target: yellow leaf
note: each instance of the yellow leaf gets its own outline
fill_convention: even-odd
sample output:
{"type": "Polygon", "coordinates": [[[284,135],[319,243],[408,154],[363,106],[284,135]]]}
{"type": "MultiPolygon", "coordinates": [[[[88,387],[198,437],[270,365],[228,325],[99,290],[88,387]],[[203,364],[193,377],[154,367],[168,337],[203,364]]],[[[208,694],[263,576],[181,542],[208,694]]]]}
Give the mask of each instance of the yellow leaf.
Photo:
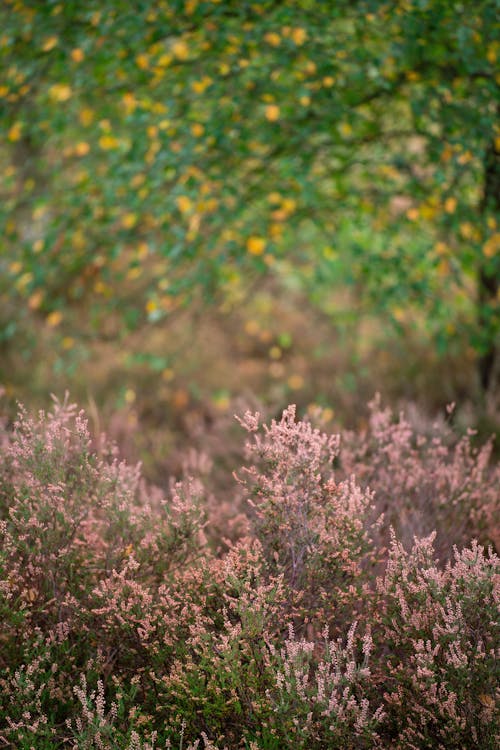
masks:
{"type": "Polygon", "coordinates": [[[46,318],[46,324],[53,328],[57,327],[61,322],[63,317],[61,312],[59,311],[52,311],[46,318]]]}
{"type": "Polygon", "coordinates": [[[123,228],[127,229],[131,229],[136,225],[137,221],[137,214],[133,213],[127,213],[122,217],[121,222],[123,228]]]}
{"type": "Polygon", "coordinates": [[[302,28],[295,28],[290,31],[290,36],[296,45],[300,46],[306,41],[307,37],[307,31],[302,28]]]}
{"type": "Polygon", "coordinates": [[[266,241],[264,238],[257,236],[252,236],[247,239],[246,245],[247,251],[251,254],[257,256],[262,255],[265,249],[266,245],[266,241]]]}
{"type": "Polygon", "coordinates": [[[277,121],[280,116],[280,107],[274,104],[271,104],[265,107],[265,116],[268,121],[273,122],[277,121]]]}
{"type": "Polygon", "coordinates": [[[449,249],[447,245],[444,242],[440,241],[441,242],[437,242],[434,248],[436,254],[440,256],[444,256],[449,254],[449,249]]]}
{"type": "Polygon", "coordinates": [[[451,214],[455,212],[457,205],[457,201],[455,197],[452,196],[447,198],[444,204],[444,207],[446,212],[451,214]]]}
{"type": "Polygon", "coordinates": [[[78,63],[82,62],[85,56],[83,51],[79,48],[74,48],[71,53],[71,57],[74,62],[78,63]]]}
{"type": "Polygon", "coordinates": [[[80,111],[79,115],[79,119],[80,123],[84,126],[89,126],[93,122],[94,116],[94,111],[89,108],[85,108],[80,111]]]}
{"type": "Polygon", "coordinates": [[[483,253],[486,257],[490,258],[494,257],[500,249],[500,233],[495,233],[487,240],[483,246],[483,253]]]}
{"type": "Polygon", "coordinates": [[[276,192],[272,192],[268,194],[267,198],[270,204],[280,204],[282,199],[280,193],[276,192]]]}
{"type": "Polygon", "coordinates": [[[183,61],[189,58],[189,50],[188,46],[184,40],[177,40],[172,46],[172,52],[175,57],[179,60],[183,61]]]}
{"type": "Polygon", "coordinates": [[[90,147],[88,143],[83,141],[78,143],[75,146],[75,154],[79,156],[83,156],[89,153],[90,149],[90,147]]]}
{"type": "Polygon", "coordinates": [[[125,391],[124,397],[127,404],[131,404],[135,402],[136,398],[136,394],[134,390],[130,388],[125,391]]]}
{"type": "Polygon", "coordinates": [[[53,49],[58,43],[58,39],[55,35],[46,39],[42,46],[42,50],[46,52],[47,52],[53,49]]]}
{"type": "Polygon", "coordinates": [[[342,122],[338,125],[338,129],[343,138],[347,138],[351,136],[353,131],[352,126],[347,122],[342,122]]]}
{"type": "Polygon", "coordinates": [[[406,214],[407,218],[411,221],[415,221],[417,220],[419,216],[419,212],[418,208],[414,207],[413,208],[409,208],[406,212],[406,214]]]}
{"type": "Polygon", "coordinates": [[[40,307],[43,300],[43,293],[41,290],[37,290],[29,297],[28,301],[28,305],[31,310],[35,310],[40,307]]]}
{"type": "Polygon", "coordinates": [[[211,85],[212,81],[208,76],[204,76],[201,80],[191,82],[191,87],[194,92],[201,94],[211,85]]]}
{"type": "Polygon", "coordinates": [[[61,103],[68,101],[71,97],[73,93],[71,87],[67,84],[61,83],[59,84],[55,84],[49,88],[49,96],[54,102],[61,103]]]}
{"type": "Polygon", "coordinates": [[[191,131],[192,135],[196,137],[200,137],[204,134],[205,130],[203,124],[199,123],[194,123],[191,127],[191,131]]]}
{"type": "Polygon", "coordinates": [[[188,196],[182,195],[176,198],[176,203],[177,207],[182,214],[189,212],[192,208],[192,201],[188,196]]]}
{"type": "Polygon", "coordinates": [[[118,147],[119,143],[118,139],[111,135],[107,134],[102,136],[101,136],[98,142],[101,149],[106,150],[110,150],[114,149],[118,147]]]}
{"type": "Polygon", "coordinates": [[[137,266],[129,269],[127,273],[127,279],[130,280],[134,280],[138,278],[142,275],[142,268],[141,268],[137,266]]]}
{"type": "Polygon", "coordinates": [[[22,127],[22,123],[17,122],[8,130],[8,140],[12,142],[16,142],[20,140],[21,136],[22,127]]]}
{"type": "Polygon", "coordinates": [[[158,58],[157,63],[157,65],[161,67],[168,67],[172,61],[172,56],[169,54],[163,54],[158,58]]]}
{"type": "Polygon", "coordinates": [[[276,47],[280,45],[281,43],[281,38],[278,33],[273,32],[269,32],[264,35],[264,39],[266,42],[272,46],[276,47]]]}
{"type": "Polygon", "coordinates": [[[137,102],[133,93],[128,92],[122,96],[122,101],[127,113],[130,114],[134,112],[137,107],[137,102]]]}
{"type": "Polygon", "coordinates": [[[143,53],[140,54],[135,57],[135,61],[138,67],[142,70],[147,70],[149,63],[149,59],[147,55],[143,53]]]}

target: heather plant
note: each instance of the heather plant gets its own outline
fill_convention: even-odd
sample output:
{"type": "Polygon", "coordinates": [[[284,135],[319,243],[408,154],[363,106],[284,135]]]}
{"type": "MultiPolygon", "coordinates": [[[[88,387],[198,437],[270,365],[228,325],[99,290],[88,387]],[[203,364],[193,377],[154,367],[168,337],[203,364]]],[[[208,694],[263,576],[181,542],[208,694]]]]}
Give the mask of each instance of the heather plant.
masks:
{"type": "Polygon", "coordinates": [[[377,583],[381,599],[376,619],[385,668],[386,703],[392,725],[397,737],[395,747],[403,749],[446,748],[495,748],[500,738],[499,672],[500,638],[499,606],[500,602],[500,559],[492,552],[487,553],[476,542],[461,551],[454,549],[454,559],[443,569],[438,568],[434,555],[432,534],[428,539],[416,539],[410,553],[393,536],[386,573],[377,583]]]}
{"type": "MultiPolygon", "coordinates": [[[[410,545],[414,536],[427,536],[436,530],[435,548],[442,562],[451,557],[454,544],[465,545],[475,538],[486,544],[492,543],[499,551],[498,519],[500,515],[500,464],[492,464],[492,440],[479,447],[473,445],[474,432],[468,431],[465,435],[459,436],[449,423],[438,421],[428,425],[416,419],[412,422],[402,411],[396,416],[390,408],[382,408],[380,398],[376,397],[370,404],[370,416],[368,426],[359,432],[345,432],[342,437],[342,449],[340,455],[340,469],[346,477],[354,474],[362,487],[369,487],[374,493],[374,502],[378,513],[383,513],[385,520],[383,542],[389,542],[389,527],[393,526],[406,545],[410,545]]],[[[447,411],[450,420],[455,405],[450,405],[447,411]]]]}
{"type": "Polygon", "coordinates": [[[2,427],[0,476],[0,744],[25,750],[60,747],[75,750],[194,750],[310,748],[393,749],[495,748],[499,737],[498,672],[499,558],[474,541],[436,558],[432,537],[417,538],[407,550],[408,519],[401,519],[402,536],[393,532],[388,553],[374,521],[383,507],[390,519],[412,501],[441,524],[441,544],[456,532],[459,545],[495,507],[494,468],[487,465],[488,452],[448,437],[427,444],[405,420],[374,409],[370,434],[347,435],[344,444],[296,418],[293,406],[267,426],[250,413],[240,421],[249,433],[248,460],[234,488],[242,521],[223,539],[223,515],[199,478],[173,481],[165,491],[143,484],[139,467],[126,465],[104,439],[91,441],[85,418],[66,400],[34,418],[22,410],[12,430],[2,427]],[[454,526],[444,498],[456,501],[467,523],[454,526]],[[435,480],[437,511],[430,495],[428,469],[435,480]]]}
{"type": "Polygon", "coordinates": [[[254,439],[246,445],[248,453],[253,460],[252,466],[244,468],[240,478],[250,495],[254,533],[262,543],[270,568],[283,575],[290,590],[291,603],[297,610],[308,613],[313,609],[323,622],[336,611],[343,612],[346,607],[354,608],[366,585],[362,564],[373,551],[368,531],[368,517],[373,496],[369,490],[361,490],[353,476],[337,483],[333,471],[333,463],[339,453],[340,437],[326,435],[306,421],[295,421],[295,407],[291,406],[284,411],[280,421],[274,420],[259,431],[259,414],[247,413],[241,423],[254,439]]]}
{"type": "Polygon", "coordinates": [[[322,633],[323,641],[318,655],[318,644],[304,639],[297,639],[291,625],[287,639],[278,651],[273,644],[269,644],[273,666],[274,684],[267,694],[273,707],[271,733],[279,739],[278,746],[318,749],[327,747],[350,750],[379,747],[380,739],[377,730],[385,714],[379,699],[373,700],[373,690],[370,684],[370,660],[373,643],[368,629],[362,637],[357,634],[357,622],[349,628],[344,644],[343,639],[332,640],[328,639],[328,628],[322,633]]]}

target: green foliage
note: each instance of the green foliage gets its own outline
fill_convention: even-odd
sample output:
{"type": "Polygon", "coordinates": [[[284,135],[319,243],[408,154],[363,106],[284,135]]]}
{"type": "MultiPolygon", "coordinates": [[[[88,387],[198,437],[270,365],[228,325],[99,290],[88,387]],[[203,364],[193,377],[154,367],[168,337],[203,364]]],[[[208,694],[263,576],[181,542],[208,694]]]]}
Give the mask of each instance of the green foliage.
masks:
{"type": "Polygon", "coordinates": [[[86,308],[89,328],[108,337],[146,321],[157,322],[188,301],[200,286],[209,297],[252,269],[262,272],[289,259],[305,265],[314,287],[345,281],[400,324],[407,307],[419,307],[443,347],[464,325],[475,350],[487,354],[498,331],[499,209],[494,187],[498,182],[498,1],[490,0],[472,3],[443,0],[253,2],[206,0],[44,2],[8,0],[1,11],[0,64],[5,72],[0,87],[0,123],[6,137],[0,152],[2,176],[2,338],[16,336],[16,319],[33,312],[55,328],[86,308]],[[474,309],[478,276],[481,310],[474,309]]]}

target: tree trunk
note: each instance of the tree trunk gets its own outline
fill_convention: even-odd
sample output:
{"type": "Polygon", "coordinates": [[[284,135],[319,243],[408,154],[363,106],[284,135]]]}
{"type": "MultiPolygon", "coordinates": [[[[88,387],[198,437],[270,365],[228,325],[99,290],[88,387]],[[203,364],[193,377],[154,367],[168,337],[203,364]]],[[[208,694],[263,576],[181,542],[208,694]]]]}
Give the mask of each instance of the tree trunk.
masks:
{"type": "MultiPolygon", "coordinates": [[[[499,344],[495,335],[495,320],[499,313],[499,303],[498,299],[499,285],[498,274],[488,268],[486,259],[482,257],[479,262],[478,275],[478,320],[480,331],[486,333],[486,346],[478,361],[479,378],[483,393],[492,390],[498,385],[499,373],[498,374],[499,344]]],[[[493,214],[497,220],[500,213],[500,154],[493,140],[486,152],[484,163],[484,183],[481,210],[483,214],[493,214]]]]}

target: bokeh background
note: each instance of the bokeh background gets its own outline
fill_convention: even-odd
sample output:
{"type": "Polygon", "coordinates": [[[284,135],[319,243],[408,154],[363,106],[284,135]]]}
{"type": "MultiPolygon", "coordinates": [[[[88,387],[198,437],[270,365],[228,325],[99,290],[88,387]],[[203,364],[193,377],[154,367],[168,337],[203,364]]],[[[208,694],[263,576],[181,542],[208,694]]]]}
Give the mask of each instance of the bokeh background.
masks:
{"type": "Polygon", "coordinates": [[[292,402],[301,414],[317,412],[328,426],[359,426],[366,419],[367,403],[377,391],[386,403],[409,406],[431,420],[453,401],[459,428],[476,427],[481,438],[498,430],[500,230],[499,24],[497,3],[439,0],[359,1],[106,0],[79,2],[4,0],[0,13],[0,225],[0,377],[3,411],[13,415],[16,401],[41,408],[66,390],[87,410],[94,431],[107,430],[130,459],[142,458],[146,475],[157,482],[178,469],[187,446],[206,449],[223,464],[231,450],[233,415],[250,403],[273,415],[292,402]]]}

